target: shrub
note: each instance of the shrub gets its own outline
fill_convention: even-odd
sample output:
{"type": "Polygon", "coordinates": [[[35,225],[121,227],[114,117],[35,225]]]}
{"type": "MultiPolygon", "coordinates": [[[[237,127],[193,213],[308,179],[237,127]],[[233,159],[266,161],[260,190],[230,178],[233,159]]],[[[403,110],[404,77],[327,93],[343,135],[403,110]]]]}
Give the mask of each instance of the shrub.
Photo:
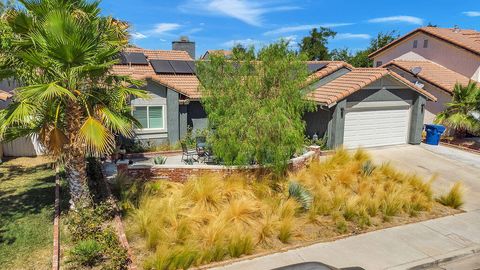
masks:
{"type": "Polygon", "coordinates": [[[67,263],[71,263],[75,265],[90,266],[90,267],[94,266],[98,264],[102,258],[102,247],[98,241],[92,239],[84,240],[79,242],[70,250],[69,254],[69,258],[67,263]]]}
{"type": "Polygon", "coordinates": [[[455,183],[447,194],[440,196],[437,200],[437,201],[446,206],[448,206],[455,209],[459,209],[464,203],[463,198],[463,192],[462,185],[460,182],[456,182],[458,183],[455,183]]]}

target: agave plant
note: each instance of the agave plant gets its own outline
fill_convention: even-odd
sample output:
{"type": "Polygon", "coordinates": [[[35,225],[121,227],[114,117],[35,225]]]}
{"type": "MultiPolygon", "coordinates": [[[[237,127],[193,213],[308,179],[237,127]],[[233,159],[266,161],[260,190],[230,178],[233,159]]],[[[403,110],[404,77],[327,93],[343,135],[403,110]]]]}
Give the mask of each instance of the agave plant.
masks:
{"type": "Polygon", "coordinates": [[[435,120],[436,123],[442,124],[455,131],[458,137],[464,137],[467,132],[474,134],[478,134],[480,131],[480,120],[474,116],[480,112],[480,87],[473,81],[466,86],[457,83],[454,88],[452,101],[446,104],[446,109],[438,115],[435,120]]]}
{"type": "Polygon", "coordinates": [[[154,164],[157,165],[162,165],[166,163],[167,157],[163,156],[157,156],[153,158],[154,164]]]}
{"type": "Polygon", "coordinates": [[[85,156],[112,152],[115,145],[114,134],[132,135],[134,126],[138,123],[131,115],[127,101],[128,97],[148,97],[144,91],[127,87],[141,84],[127,77],[115,76],[109,73],[110,68],[116,63],[118,54],[128,43],[127,24],[108,17],[100,16],[99,2],[82,0],[19,0],[24,8],[10,10],[5,18],[12,30],[14,36],[11,47],[4,55],[0,75],[19,81],[23,86],[14,90],[14,102],[6,109],[0,112],[0,139],[7,140],[27,135],[37,134],[47,150],[64,163],[73,204],[82,201],[81,205],[88,204],[88,193],[85,156]]]}
{"type": "Polygon", "coordinates": [[[311,206],[313,201],[313,197],[309,190],[297,182],[295,181],[290,181],[289,184],[288,189],[289,197],[294,199],[299,203],[301,204],[303,209],[308,210],[311,206]]]}

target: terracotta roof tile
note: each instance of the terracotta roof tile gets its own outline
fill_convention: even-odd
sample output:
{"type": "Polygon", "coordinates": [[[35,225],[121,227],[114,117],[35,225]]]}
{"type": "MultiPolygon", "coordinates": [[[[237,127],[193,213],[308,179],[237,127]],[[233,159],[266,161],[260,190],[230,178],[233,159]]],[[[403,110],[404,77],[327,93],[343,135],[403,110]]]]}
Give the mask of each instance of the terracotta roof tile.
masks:
{"type": "Polygon", "coordinates": [[[351,70],[354,68],[354,67],[347,63],[343,61],[308,61],[308,63],[326,64],[328,65],[324,68],[310,75],[308,79],[307,80],[308,83],[312,83],[314,81],[322,78],[329,75],[342,68],[347,68],[351,70]]]}
{"type": "Polygon", "coordinates": [[[405,35],[383,47],[374,52],[369,55],[370,58],[397,44],[402,41],[409,37],[418,32],[422,32],[432,36],[436,37],[454,45],[458,46],[469,51],[478,55],[480,55],[480,32],[475,30],[465,29],[442,28],[436,27],[422,27],[415,30],[405,35]]]}
{"type": "Polygon", "coordinates": [[[8,99],[12,97],[12,94],[8,92],[1,90],[0,91],[0,100],[5,101],[8,99]]]}
{"type": "Polygon", "coordinates": [[[330,105],[343,99],[357,91],[385,76],[389,75],[390,76],[411,88],[413,90],[418,92],[432,100],[436,100],[436,98],[424,90],[419,88],[401,76],[385,68],[354,68],[352,71],[314,90],[307,95],[308,98],[316,102],[330,105]]]}
{"type": "Polygon", "coordinates": [[[436,63],[428,60],[418,61],[395,60],[383,65],[386,67],[395,66],[413,75],[411,70],[416,67],[420,67],[421,69],[420,73],[417,76],[421,79],[440,88],[441,89],[449,93],[452,93],[456,83],[460,83],[465,85],[469,83],[470,79],[465,76],[447,68],[436,63]]]}
{"type": "Polygon", "coordinates": [[[230,56],[233,54],[232,51],[228,50],[219,49],[221,50],[207,50],[203,56],[202,55],[202,59],[204,59],[209,55],[213,54],[222,55],[226,57],[230,56]]]}
{"type": "MultiPolygon", "coordinates": [[[[112,71],[114,74],[121,75],[128,75],[135,79],[142,80],[150,79],[156,82],[172,89],[190,98],[195,99],[200,98],[200,93],[198,89],[199,82],[195,74],[157,74],[151,65],[123,65],[119,64],[113,66],[112,71]]],[[[139,48],[127,48],[125,52],[141,52],[145,54],[149,60],[157,59],[158,60],[177,60],[194,61],[187,52],[182,51],[154,50],[147,50],[139,48]]]]}

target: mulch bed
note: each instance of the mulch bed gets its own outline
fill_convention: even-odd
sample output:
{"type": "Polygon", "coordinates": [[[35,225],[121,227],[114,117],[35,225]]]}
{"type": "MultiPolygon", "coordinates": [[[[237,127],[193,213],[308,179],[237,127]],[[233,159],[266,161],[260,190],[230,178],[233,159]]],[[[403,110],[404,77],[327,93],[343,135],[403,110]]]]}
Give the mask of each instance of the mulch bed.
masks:
{"type": "Polygon", "coordinates": [[[471,138],[465,138],[461,139],[455,138],[442,138],[441,141],[442,145],[448,146],[468,151],[474,153],[480,154],[480,142],[476,141],[471,138]]]}

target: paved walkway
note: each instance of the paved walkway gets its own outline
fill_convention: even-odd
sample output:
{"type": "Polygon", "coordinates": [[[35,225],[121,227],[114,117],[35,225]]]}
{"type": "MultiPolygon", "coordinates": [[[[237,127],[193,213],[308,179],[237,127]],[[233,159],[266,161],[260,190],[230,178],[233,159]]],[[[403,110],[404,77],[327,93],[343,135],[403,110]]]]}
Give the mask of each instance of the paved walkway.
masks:
{"type": "Polygon", "coordinates": [[[413,224],[386,229],[359,235],[332,242],[316,244],[306,247],[244,261],[217,268],[226,270],[247,269],[266,270],[286,265],[308,261],[320,261],[337,267],[360,266],[368,270],[385,269],[405,269],[451,257],[480,252],[480,169],[477,165],[480,161],[480,156],[469,154],[459,150],[442,147],[434,148],[423,146],[403,146],[370,150],[376,162],[393,162],[399,169],[427,176],[438,173],[438,179],[434,185],[434,189],[445,189],[458,180],[462,180],[468,189],[465,208],[468,212],[452,216],[446,217],[413,224]]]}

